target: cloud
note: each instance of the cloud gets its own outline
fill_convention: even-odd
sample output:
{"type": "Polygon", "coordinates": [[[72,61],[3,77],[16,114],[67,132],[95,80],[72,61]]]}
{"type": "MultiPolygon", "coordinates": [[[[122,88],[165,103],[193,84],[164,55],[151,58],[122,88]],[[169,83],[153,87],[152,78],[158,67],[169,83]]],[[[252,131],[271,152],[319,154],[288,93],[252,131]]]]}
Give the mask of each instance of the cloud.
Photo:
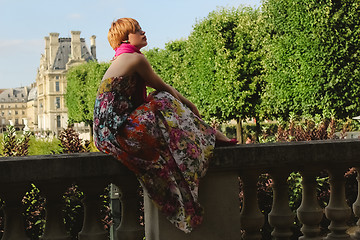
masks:
{"type": "Polygon", "coordinates": [[[71,13],[73,14],[69,14],[67,17],[68,19],[77,20],[82,18],[82,15],[78,13],[71,13]]]}

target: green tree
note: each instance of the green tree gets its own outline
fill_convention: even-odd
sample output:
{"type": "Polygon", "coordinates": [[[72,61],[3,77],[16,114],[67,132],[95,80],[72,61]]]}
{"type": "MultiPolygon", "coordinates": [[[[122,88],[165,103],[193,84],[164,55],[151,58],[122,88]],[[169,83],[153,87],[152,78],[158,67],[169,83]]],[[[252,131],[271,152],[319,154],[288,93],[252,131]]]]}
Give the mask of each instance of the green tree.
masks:
{"type": "Polygon", "coordinates": [[[192,33],[188,39],[187,54],[188,68],[187,80],[190,84],[191,96],[194,102],[199,105],[205,118],[210,119],[215,119],[221,122],[236,119],[238,123],[237,139],[242,140],[242,132],[241,121],[247,118],[259,118],[258,106],[261,94],[261,84],[259,76],[261,72],[261,67],[260,63],[261,57],[258,50],[258,43],[254,38],[256,31],[256,24],[259,20],[260,13],[259,10],[248,7],[241,7],[237,9],[229,9],[223,8],[210,13],[208,17],[196,24],[192,33]]]}
{"type": "Polygon", "coordinates": [[[109,66],[109,63],[100,63],[92,61],[73,67],[67,72],[67,87],[65,97],[65,101],[68,109],[69,123],[78,123],[83,122],[90,125],[90,131],[91,143],[92,141],[92,136],[93,112],[96,95],[98,87],[101,81],[104,74],[109,66]]]}
{"type": "Polygon", "coordinates": [[[263,109],[270,116],[287,120],[291,115],[300,116],[308,115],[313,116],[319,114],[327,118],[333,117],[341,119],[359,114],[360,82],[359,68],[360,58],[359,52],[360,48],[359,40],[360,30],[360,2],[356,0],[335,1],[331,0],[320,1],[310,0],[305,1],[297,0],[286,0],[280,1],[268,0],[263,3],[263,17],[262,28],[265,33],[264,43],[265,55],[263,65],[265,70],[264,79],[266,83],[266,90],[263,97],[263,109]]]}
{"type": "MultiPolygon", "coordinates": [[[[240,127],[241,120],[247,118],[259,118],[259,104],[261,93],[261,84],[259,76],[261,72],[261,56],[259,48],[261,42],[254,39],[260,15],[259,10],[248,7],[241,7],[237,9],[221,8],[210,13],[208,17],[196,23],[188,39],[171,42],[166,45],[164,50],[155,49],[148,51],[146,55],[157,72],[164,80],[176,88],[198,107],[203,117],[207,120],[214,120],[219,122],[237,119],[240,127]]],[[[242,136],[241,132],[238,137],[242,136]]]]}

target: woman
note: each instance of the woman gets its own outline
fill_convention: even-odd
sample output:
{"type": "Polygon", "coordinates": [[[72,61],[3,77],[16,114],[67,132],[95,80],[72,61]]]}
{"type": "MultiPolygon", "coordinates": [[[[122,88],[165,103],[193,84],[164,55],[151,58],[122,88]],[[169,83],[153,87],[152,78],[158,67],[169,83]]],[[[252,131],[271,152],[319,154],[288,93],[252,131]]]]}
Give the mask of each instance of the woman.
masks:
{"type": "Polygon", "coordinates": [[[141,54],[140,49],[147,45],[147,40],[145,34],[136,20],[129,18],[122,18],[113,22],[108,34],[109,43],[116,53],[112,63],[105,74],[99,87],[94,110],[94,137],[96,146],[99,150],[112,155],[134,172],[152,200],[174,225],[183,231],[188,233],[202,221],[203,210],[198,201],[198,188],[199,178],[203,177],[208,167],[208,162],[215,144],[215,140],[223,145],[230,145],[235,143],[202,121],[195,105],[188,100],[172,87],[166,84],[152,69],[146,58],[141,54]],[[146,96],[146,86],[153,87],[157,91],[146,96]]]}

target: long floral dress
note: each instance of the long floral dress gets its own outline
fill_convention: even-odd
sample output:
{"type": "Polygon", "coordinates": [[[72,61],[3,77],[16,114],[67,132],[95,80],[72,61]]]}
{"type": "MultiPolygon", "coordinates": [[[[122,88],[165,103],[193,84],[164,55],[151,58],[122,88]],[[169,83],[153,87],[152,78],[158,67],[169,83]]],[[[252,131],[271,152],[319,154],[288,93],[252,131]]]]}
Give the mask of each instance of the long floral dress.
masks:
{"type": "Polygon", "coordinates": [[[203,210],[198,201],[198,191],[199,179],[205,175],[215,142],[215,130],[205,123],[188,108],[167,92],[156,92],[146,97],[146,90],[144,82],[136,73],[131,76],[110,78],[102,81],[99,88],[95,104],[94,115],[94,137],[97,148],[102,151],[112,155],[133,171],[155,204],[177,228],[187,233],[202,222],[203,210]]]}

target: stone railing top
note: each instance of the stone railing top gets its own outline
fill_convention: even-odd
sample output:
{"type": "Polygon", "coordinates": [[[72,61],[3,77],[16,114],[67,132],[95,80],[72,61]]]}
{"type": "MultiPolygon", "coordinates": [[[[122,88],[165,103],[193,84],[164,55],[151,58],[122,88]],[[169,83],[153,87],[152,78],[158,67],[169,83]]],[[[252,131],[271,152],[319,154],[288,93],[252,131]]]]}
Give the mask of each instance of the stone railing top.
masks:
{"type": "MultiPolygon", "coordinates": [[[[241,145],[219,148],[215,149],[214,157],[211,161],[210,167],[210,171],[240,171],[248,169],[264,169],[287,168],[290,170],[299,170],[311,167],[330,167],[334,166],[351,167],[360,166],[360,140],[327,140],[325,141],[295,142],[287,143],[273,143],[241,145]]],[[[28,181],[38,181],[71,179],[70,180],[94,178],[110,179],[115,176],[128,176],[132,173],[119,162],[112,157],[101,153],[80,153],[76,154],[45,155],[21,157],[0,157],[0,183],[12,183],[28,181]]]]}
{"type": "Polygon", "coordinates": [[[360,166],[360,140],[354,139],[349,140],[323,140],[296,142],[271,143],[259,144],[240,145],[235,147],[229,147],[216,149],[215,153],[215,157],[211,165],[225,169],[226,168],[242,170],[252,168],[264,169],[281,168],[287,167],[291,170],[299,170],[311,167],[328,167],[337,166],[340,164],[346,167],[360,166]]]}

